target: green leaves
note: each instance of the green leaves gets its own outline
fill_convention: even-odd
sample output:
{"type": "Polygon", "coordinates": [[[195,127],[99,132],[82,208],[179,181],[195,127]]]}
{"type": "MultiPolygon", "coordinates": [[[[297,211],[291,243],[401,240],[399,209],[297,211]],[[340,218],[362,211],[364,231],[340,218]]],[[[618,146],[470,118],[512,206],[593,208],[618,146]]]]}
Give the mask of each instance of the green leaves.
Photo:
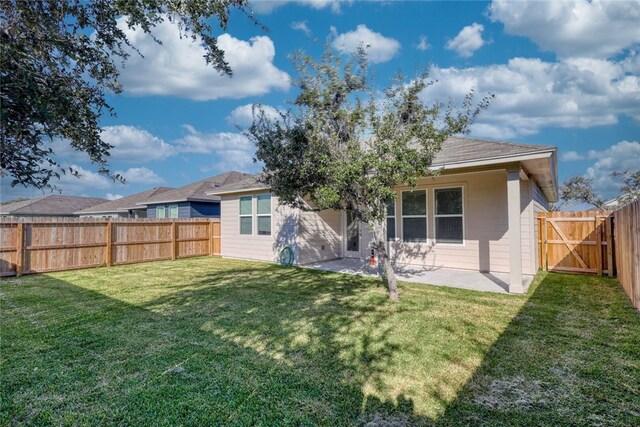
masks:
{"type": "Polygon", "coordinates": [[[51,182],[63,172],[50,145],[52,140],[67,139],[75,150],[86,152],[89,160],[98,165],[100,173],[118,179],[110,173],[107,163],[111,146],[101,140],[99,121],[103,113],[115,114],[105,98],[105,92],[121,93],[122,88],[118,81],[118,62],[124,63],[130,54],[128,48],[135,49],[118,26],[118,19],[123,18],[129,27],[137,26],[150,34],[156,25],[166,19],[176,21],[184,34],[201,40],[206,50],[206,61],[220,72],[231,75],[232,71],[224,59],[224,52],[218,47],[209,18],[216,17],[222,29],[226,28],[231,7],[238,9],[256,23],[246,7],[247,0],[182,0],[126,1],[96,0],[92,1],[76,0],[24,1],[0,1],[0,123],[2,127],[0,138],[0,173],[12,176],[12,185],[30,185],[38,188],[55,187],[51,182]]]}
{"type": "Polygon", "coordinates": [[[361,48],[345,62],[328,45],[319,63],[302,52],[295,53],[293,60],[298,76],[296,83],[300,90],[291,110],[280,120],[273,120],[262,114],[255,114],[253,124],[246,134],[257,146],[256,158],[265,163],[263,180],[284,203],[297,207],[309,208],[303,200],[309,201],[314,208],[350,210],[360,219],[366,222],[379,222],[383,220],[386,206],[394,197],[393,187],[403,182],[414,186],[418,178],[435,173],[428,170],[443,141],[452,134],[467,132],[475,117],[489,104],[490,95],[474,105],[472,92],[468,95],[460,108],[435,102],[428,106],[421,97],[432,83],[424,71],[408,81],[400,74],[381,93],[371,84],[365,51],[361,48]]]}

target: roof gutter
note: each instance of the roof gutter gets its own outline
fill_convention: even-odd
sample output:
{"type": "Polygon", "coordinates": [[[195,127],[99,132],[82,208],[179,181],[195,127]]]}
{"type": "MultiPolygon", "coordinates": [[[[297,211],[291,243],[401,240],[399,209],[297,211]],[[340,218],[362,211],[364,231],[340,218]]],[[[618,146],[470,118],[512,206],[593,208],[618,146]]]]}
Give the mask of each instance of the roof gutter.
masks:
{"type": "Polygon", "coordinates": [[[553,148],[524,154],[499,156],[476,160],[468,161],[451,162],[438,164],[433,164],[428,168],[432,170],[443,169],[454,169],[488,165],[505,163],[508,162],[517,162],[551,157],[556,152],[556,148],[553,148]]]}
{"type": "Polygon", "coordinates": [[[193,198],[182,198],[184,199],[171,200],[149,201],[139,202],[135,204],[138,205],[147,205],[145,206],[153,205],[170,203],[191,202],[215,202],[220,201],[215,199],[193,198]]]}

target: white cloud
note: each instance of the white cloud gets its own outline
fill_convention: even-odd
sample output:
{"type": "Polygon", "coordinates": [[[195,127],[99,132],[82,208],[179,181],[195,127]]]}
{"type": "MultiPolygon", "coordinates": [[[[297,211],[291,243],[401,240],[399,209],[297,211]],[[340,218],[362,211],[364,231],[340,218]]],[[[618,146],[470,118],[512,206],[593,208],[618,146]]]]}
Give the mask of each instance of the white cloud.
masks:
{"type": "Polygon", "coordinates": [[[109,189],[118,184],[117,183],[103,175],[84,168],[75,164],[69,166],[78,173],[78,176],[67,174],[61,175],[60,181],[53,183],[65,193],[63,194],[81,194],[90,189],[109,189]]]}
{"type": "Polygon", "coordinates": [[[226,169],[251,170],[256,169],[253,160],[255,149],[254,144],[242,133],[223,132],[217,133],[204,133],[197,131],[193,126],[187,125],[182,126],[187,130],[187,135],[181,138],[176,141],[178,149],[182,152],[189,153],[209,154],[214,155],[219,160],[208,170],[221,169],[226,169]]]}
{"type": "Polygon", "coordinates": [[[119,194],[117,194],[107,193],[105,196],[106,199],[111,201],[123,198],[123,196],[119,194]]]}
{"type": "Polygon", "coordinates": [[[417,46],[416,47],[418,50],[423,51],[429,50],[431,47],[431,46],[427,41],[427,37],[423,35],[420,35],[419,40],[420,40],[417,46]]]}
{"type": "Polygon", "coordinates": [[[587,128],[600,125],[617,124],[619,115],[626,115],[640,122],[640,77],[628,73],[636,65],[635,61],[629,60],[618,62],[590,59],[572,59],[559,62],[546,62],[539,59],[513,58],[506,64],[461,68],[444,68],[432,67],[430,77],[439,82],[424,91],[422,98],[426,101],[453,99],[458,104],[472,88],[479,97],[491,92],[496,96],[487,110],[482,112],[472,129],[473,135],[505,139],[535,134],[545,127],[587,128]]]}
{"type": "Polygon", "coordinates": [[[379,33],[373,31],[363,24],[359,24],[355,30],[337,35],[331,45],[339,51],[349,53],[355,52],[360,45],[365,48],[370,63],[382,63],[391,60],[398,52],[401,46],[399,42],[395,39],[386,37],[379,33]]]}
{"type": "Polygon", "coordinates": [[[568,151],[563,153],[561,156],[561,160],[566,161],[573,161],[582,160],[586,157],[576,151],[571,150],[573,151],[568,151]]]}
{"type": "Polygon", "coordinates": [[[269,14],[274,10],[284,5],[294,3],[310,7],[317,10],[323,9],[329,7],[333,13],[341,13],[341,4],[346,3],[351,4],[354,0],[253,0],[251,3],[251,7],[256,13],[263,14],[269,14]]]}
{"type": "Polygon", "coordinates": [[[537,1],[520,1],[494,0],[489,9],[490,20],[502,22],[505,27],[505,32],[530,38],[542,49],[556,52],[561,57],[587,57],[606,58],[640,43],[640,1],[558,0],[545,2],[537,1]]]}
{"type": "Polygon", "coordinates": [[[225,51],[225,58],[234,72],[232,77],[222,75],[211,66],[207,66],[204,59],[205,50],[199,41],[193,42],[190,37],[181,36],[180,31],[175,23],[164,21],[155,28],[153,34],[164,43],[159,44],[141,30],[136,28],[128,28],[122,18],[118,24],[132,44],[142,53],[143,57],[132,51],[125,67],[121,72],[120,80],[126,92],[136,95],[150,95],[173,96],[198,100],[212,100],[222,98],[240,98],[255,95],[263,95],[275,89],[288,90],[290,86],[290,75],[274,66],[275,48],[271,38],[264,36],[253,37],[249,42],[237,39],[228,34],[222,34],[217,39],[219,47],[225,51]]]}
{"type": "MultiPolygon", "coordinates": [[[[163,160],[176,154],[176,150],[171,144],[143,129],[134,126],[122,125],[102,127],[101,139],[114,147],[110,149],[109,162],[116,161],[122,162],[141,163],[150,161],[163,160]]],[[[75,150],[70,145],[68,140],[56,140],[52,146],[57,156],[64,161],[80,162],[89,160],[85,152],[75,150]]]]}
{"type": "Polygon", "coordinates": [[[460,31],[456,37],[448,41],[445,47],[450,50],[454,50],[459,55],[466,58],[471,57],[475,51],[482,47],[485,43],[482,37],[482,31],[484,30],[484,26],[474,22],[472,25],[466,26],[460,31]]]}
{"type": "Polygon", "coordinates": [[[615,171],[638,170],[640,163],[640,142],[636,141],[620,141],[607,149],[600,151],[589,151],[589,157],[593,159],[597,159],[593,165],[587,169],[585,176],[593,180],[594,190],[605,198],[611,198],[617,196],[620,189],[620,182],[611,177],[611,173],[615,171]]]}
{"type": "Polygon", "coordinates": [[[291,28],[295,30],[301,31],[307,35],[308,36],[312,33],[307,24],[307,21],[295,21],[291,23],[291,28]]]}
{"type": "MultiPolygon", "coordinates": [[[[254,104],[245,104],[234,109],[226,118],[227,122],[233,125],[242,126],[250,126],[253,122],[253,111],[252,109],[254,104]]],[[[277,109],[268,105],[256,105],[256,113],[258,113],[260,108],[263,110],[266,116],[272,119],[278,119],[280,116],[277,109]]]]}
{"type": "Polygon", "coordinates": [[[143,167],[137,168],[130,168],[125,171],[116,171],[115,173],[120,175],[124,177],[127,184],[139,184],[148,185],[159,184],[164,183],[164,179],[158,175],[153,171],[147,168],[143,167]]]}
{"type": "Polygon", "coordinates": [[[114,146],[110,151],[111,155],[110,160],[140,163],[150,161],[159,160],[163,160],[175,154],[175,148],[160,138],[143,129],[132,126],[117,125],[104,127],[101,136],[102,140],[114,146]]]}

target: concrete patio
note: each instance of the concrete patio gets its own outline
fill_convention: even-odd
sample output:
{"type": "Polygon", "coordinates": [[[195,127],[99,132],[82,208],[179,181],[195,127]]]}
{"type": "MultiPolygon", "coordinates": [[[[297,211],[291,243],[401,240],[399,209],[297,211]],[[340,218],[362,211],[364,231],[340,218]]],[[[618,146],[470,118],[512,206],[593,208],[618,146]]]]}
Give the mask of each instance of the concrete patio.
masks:
{"type": "MultiPolygon", "coordinates": [[[[471,290],[504,293],[508,293],[509,273],[491,273],[467,270],[433,267],[424,267],[413,265],[395,265],[395,271],[399,280],[409,282],[452,287],[471,290]]],[[[351,258],[335,259],[306,265],[304,267],[347,274],[367,276],[378,276],[378,267],[370,267],[368,262],[360,259],[351,258]]],[[[524,291],[526,294],[534,276],[523,275],[523,282],[524,291]]]]}

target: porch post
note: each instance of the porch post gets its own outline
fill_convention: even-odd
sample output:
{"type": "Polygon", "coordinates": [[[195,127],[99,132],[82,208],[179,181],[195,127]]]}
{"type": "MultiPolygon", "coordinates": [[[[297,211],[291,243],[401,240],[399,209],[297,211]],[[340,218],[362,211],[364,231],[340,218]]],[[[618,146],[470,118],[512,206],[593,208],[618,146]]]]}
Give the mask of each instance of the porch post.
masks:
{"type": "Polygon", "coordinates": [[[510,269],[509,293],[524,293],[522,281],[522,252],[521,241],[520,184],[520,167],[515,170],[507,170],[508,222],[509,249],[510,269]]]}

